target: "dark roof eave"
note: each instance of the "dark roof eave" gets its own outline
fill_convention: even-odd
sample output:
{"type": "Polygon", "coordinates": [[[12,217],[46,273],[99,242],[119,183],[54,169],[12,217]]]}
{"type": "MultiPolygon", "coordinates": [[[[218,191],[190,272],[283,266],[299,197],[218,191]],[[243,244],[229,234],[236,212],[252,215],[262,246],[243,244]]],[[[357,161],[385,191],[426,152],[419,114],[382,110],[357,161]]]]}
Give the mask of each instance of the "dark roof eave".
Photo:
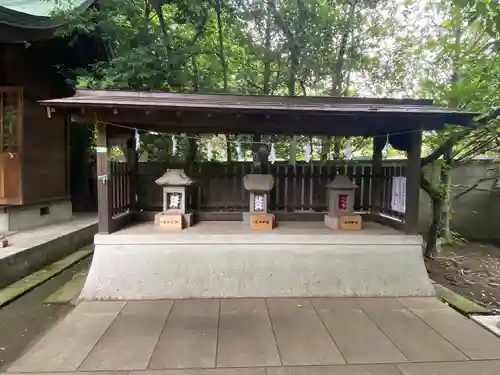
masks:
{"type": "Polygon", "coordinates": [[[130,103],[110,102],[100,102],[102,103],[80,101],[74,102],[61,99],[52,99],[54,100],[40,101],[42,105],[56,108],[77,109],[86,109],[125,108],[139,110],[172,111],[178,110],[193,111],[234,112],[240,112],[257,114],[280,113],[301,113],[305,115],[319,114],[326,115],[356,114],[374,116],[378,115],[395,116],[407,116],[441,118],[443,123],[465,126],[469,126],[473,123],[473,118],[479,115],[479,113],[471,112],[462,112],[451,110],[446,110],[435,108],[432,110],[420,110],[416,108],[407,109],[401,108],[392,108],[386,107],[375,110],[365,107],[341,106],[333,108],[313,107],[301,107],[275,106],[271,107],[255,106],[227,105],[221,105],[217,106],[211,105],[173,105],[170,103],[162,103],[148,104],[136,103],[132,105],[130,103]]]}
{"type": "MultiPolygon", "coordinates": [[[[66,21],[50,17],[34,15],[13,10],[0,5],[0,29],[9,30],[9,36],[1,35],[0,42],[14,42],[35,41],[53,38],[56,29],[66,24],[66,21]]],[[[71,10],[74,14],[80,14],[87,10],[97,0],[83,0],[76,8],[71,10]]]]}

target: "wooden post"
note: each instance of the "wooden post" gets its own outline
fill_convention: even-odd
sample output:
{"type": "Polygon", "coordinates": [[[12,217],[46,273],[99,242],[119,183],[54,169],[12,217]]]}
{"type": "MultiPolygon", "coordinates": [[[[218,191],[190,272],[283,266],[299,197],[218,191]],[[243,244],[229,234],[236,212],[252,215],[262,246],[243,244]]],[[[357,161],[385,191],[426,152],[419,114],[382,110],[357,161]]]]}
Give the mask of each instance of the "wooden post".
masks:
{"type": "Polygon", "coordinates": [[[134,138],[130,138],[127,142],[126,155],[128,173],[129,173],[129,207],[130,213],[136,209],[138,203],[136,198],[137,192],[138,165],[137,151],[135,149],[134,138]]]}
{"type": "Polygon", "coordinates": [[[373,136],[373,152],[372,157],[371,180],[370,210],[370,212],[376,214],[380,213],[381,209],[382,181],[381,177],[382,171],[382,151],[385,145],[386,136],[373,136]]]}
{"type": "Polygon", "coordinates": [[[262,138],[261,134],[254,133],[252,139],[253,142],[252,147],[253,160],[252,169],[252,173],[262,173],[262,162],[260,159],[260,150],[262,138]]]}
{"type": "Polygon", "coordinates": [[[290,146],[290,156],[289,163],[295,166],[296,164],[297,143],[297,136],[295,135],[293,135],[291,139],[290,146]]]}
{"type": "Polygon", "coordinates": [[[195,163],[197,159],[198,149],[198,139],[194,137],[195,135],[190,133],[186,134],[189,136],[188,141],[189,143],[187,156],[185,162],[185,170],[189,169],[191,164],[195,163]]]}
{"type": "Polygon", "coordinates": [[[112,187],[111,172],[109,164],[109,145],[107,133],[107,125],[102,123],[96,123],[97,141],[97,184],[98,206],[98,229],[100,233],[110,233],[112,229],[112,187]]]}
{"type": "Polygon", "coordinates": [[[232,153],[232,143],[233,137],[229,134],[226,133],[225,135],[226,141],[226,149],[227,161],[229,164],[232,160],[231,151],[232,153]]]}
{"type": "Polygon", "coordinates": [[[419,199],[420,191],[421,169],[421,149],[422,135],[421,130],[417,132],[409,133],[410,140],[410,147],[407,156],[406,183],[406,201],[405,222],[404,229],[406,233],[413,234],[418,233],[419,221],[419,199]]]}

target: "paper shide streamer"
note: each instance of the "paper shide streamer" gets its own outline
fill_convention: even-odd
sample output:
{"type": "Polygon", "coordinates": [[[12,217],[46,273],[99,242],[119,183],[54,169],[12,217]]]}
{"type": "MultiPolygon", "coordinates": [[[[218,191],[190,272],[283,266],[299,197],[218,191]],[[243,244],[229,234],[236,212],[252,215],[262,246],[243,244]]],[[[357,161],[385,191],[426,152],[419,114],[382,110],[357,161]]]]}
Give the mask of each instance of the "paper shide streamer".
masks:
{"type": "Polygon", "coordinates": [[[352,154],[351,146],[349,137],[348,139],[347,137],[346,142],[346,148],[345,152],[346,156],[346,160],[351,160],[352,154]]]}
{"type": "Polygon", "coordinates": [[[305,148],[305,160],[306,162],[310,162],[311,158],[311,152],[312,152],[310,143],[307,143],[306,147],[305,148]]]}
{"type": "Polygon", "coordinates": [[[137,129],[135,129],[135,149],[137,152],[140,148],[140,137],[139,133],[137,129]]]}
{"type": "Polygon", "coordinates": [[[177,151],[177,141],[175,135],[172,135],[172,155],[176,155],[177,151]]]}
{"type": "Polygon", "coordinates": [[[238,141],[236,144],[236,148],[238,161],[243,161],[244,157],[243,156],[243,152],[242,147],[240,142],[238,141]]]}
{"type": "Polygon", "coordinates": [[[213,150],[212,141],[211,138],[208,142],[206,147],[207,157],[208,160],[211,161],[213,157],[213,150]]]}
{"type": "Polygon", "coordinates": [[[272,164],[274,164],[276,161],[276,151],[274,143],[272,143],[271,146],[271,148],[268,159],[271,163],[272,164]]]}

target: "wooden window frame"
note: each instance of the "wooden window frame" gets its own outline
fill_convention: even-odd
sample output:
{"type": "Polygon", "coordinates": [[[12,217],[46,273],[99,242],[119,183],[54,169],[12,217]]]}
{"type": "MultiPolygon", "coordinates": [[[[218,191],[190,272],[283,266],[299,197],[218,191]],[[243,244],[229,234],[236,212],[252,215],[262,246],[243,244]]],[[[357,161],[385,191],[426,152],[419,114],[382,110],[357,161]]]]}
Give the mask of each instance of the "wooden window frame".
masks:
{"type": "Polygon", "coordinates": [[[0,92],[2,95],[0,102],[0,187],[0,205],[17,205],[22,204],[22,167],[23,133],[24,106],[23,95],[23,88],[18,86],[0,86],[0,92]],[[12,152],[10,151],[4,151],[3,122],[3,93],[15,93],[17,96],[17,108],[18,114],[17,118],[16,141],[16,150],[12,152]],[[16,175],[16,181],[8,180],[10,175],[16,175]]]}

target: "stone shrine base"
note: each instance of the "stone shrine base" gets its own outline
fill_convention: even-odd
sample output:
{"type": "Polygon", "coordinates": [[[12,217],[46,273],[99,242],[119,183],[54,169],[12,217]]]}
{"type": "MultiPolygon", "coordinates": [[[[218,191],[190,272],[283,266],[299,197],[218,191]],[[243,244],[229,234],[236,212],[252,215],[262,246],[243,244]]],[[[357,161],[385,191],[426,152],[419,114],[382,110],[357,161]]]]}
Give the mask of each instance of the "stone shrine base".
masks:
{"type": "Polygon", "coordinates": [[[95,252],[91,268],[81,296],[85,299],[141,299],[239,297],[273,297],[398,296],[432,296],[434,292],[423,262],[421,236],[404,235],[393,229],[373,222],[365,223],[365,230],[354,232],[333,232],[320,222],[282,222],[275,230],[267,232],[252,232],[250,228],[238,222],[202,222],[181,232],[166,232],[149,222],[132,226],[112,234],[96,234],[95,239],[95,252]]]}

